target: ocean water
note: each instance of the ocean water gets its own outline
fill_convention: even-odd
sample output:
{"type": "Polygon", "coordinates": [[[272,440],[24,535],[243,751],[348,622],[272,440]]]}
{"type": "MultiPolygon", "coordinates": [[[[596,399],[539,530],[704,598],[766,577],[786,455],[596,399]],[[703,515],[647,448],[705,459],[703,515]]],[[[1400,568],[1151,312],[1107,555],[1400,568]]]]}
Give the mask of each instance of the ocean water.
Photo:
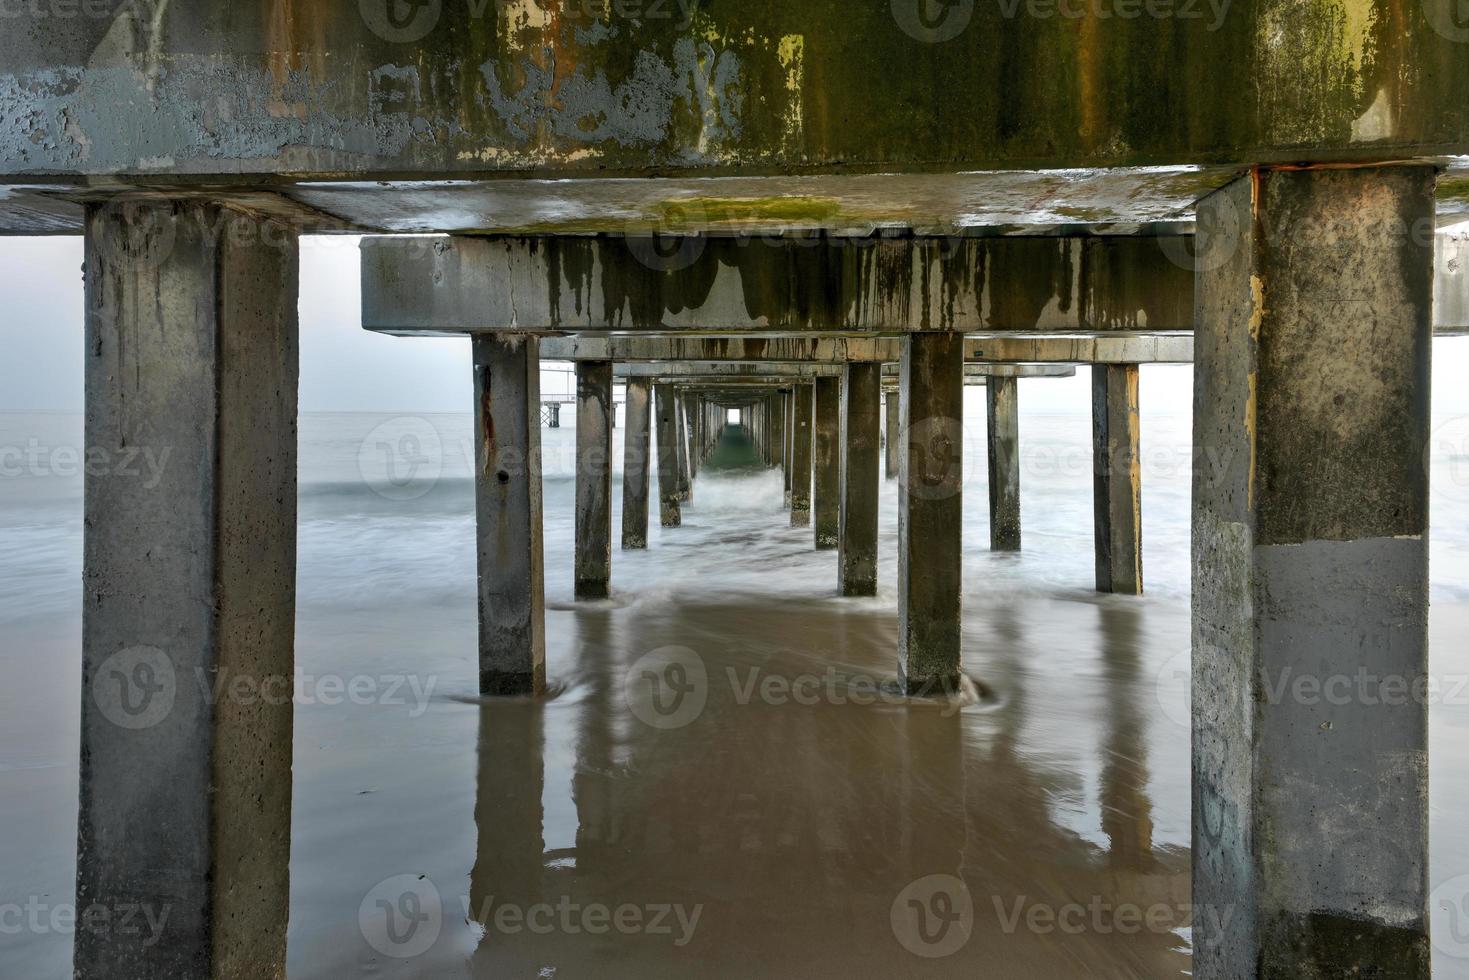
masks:
{"type": "MultiPolygon", "coordinates": [[[[364,679],[366,695],[342,700],[311,688],[296,703],[288,972],[292,978],[496,976],[1175,976],[1189,971],[1189,420],[1186,405],[1148,412],[1143,425],[1145,597],[1101,597],[1093,591],[1090,420],[1083,415],[1021,415],[1023,553],[989,553],[982,393],[971,392],[966,421],[964,657],[984,696],[966,705],[918,705],[890,695],[896,645],[896,483],[882,484],[879,596],[837,598],[835,552],[815,552],[810,529],[788,527],[778,470],[702,471],[680,529],[651,528],[647,552],[613,552],[613,598],[597,604],[572,601],[574,425],[543,431],[548,672],[557,695],[545,701],[483,704],[476,699],[474,526],[468,415],[305,414],[301,419],[297,671],[312,678],[364,679]],[[672,719],[651,708],[638,681],[672,664],[704,680],[698,705],[672,719]],[[378,901],[423,914],[410,938],[383,918],[378,901]]],[[[70,976],[71,932],[48,913],[73,901],[80,666],[81,418],[71,414],[0,414],[0,669],[0,975],[34,978],[70,976]]],[[[1469,859],[1462,817],[1469,805],[1469,657],[1462,642],[1469,624],[1469,461],[1461,418],[1434,419],[1431,668],[1446,693],[1430,713],[1436,976],[1469,976],[1469,934],[1453,928],[1469,859]]],[[[620,464],[614,476],[614,543],[621,521],[620,464]]]]}

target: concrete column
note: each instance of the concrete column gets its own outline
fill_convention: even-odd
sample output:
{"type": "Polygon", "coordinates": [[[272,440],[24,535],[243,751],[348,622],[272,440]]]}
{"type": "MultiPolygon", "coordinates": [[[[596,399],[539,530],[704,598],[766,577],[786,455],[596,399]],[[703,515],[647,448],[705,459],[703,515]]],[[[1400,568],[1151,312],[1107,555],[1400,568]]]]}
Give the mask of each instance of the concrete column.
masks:
{"type": "Polygon", "coordinates": [[[476,419],[476,506],[478,555],[480,691],[487,695],[521,695],[545,691],[541,452],[538,339],[529,336],[493,333],[473,336],[476,419]]]}
{"type": "Polygon", "coordinates": [[[814,434],[812,455],[814,480],[812,506],[815,546],[818,550],[836,548],[840,539],[841,481],[840,439],[841,435],[841,380],[833,375],[816,378],[814,434]]]}
{"type": "Polygon", "coordinates": [[[934,694],[955,689],[960,676],[963,440],[963,337],[956,333],[913,333],[902,338],[900,384],[903,446],[900,461],[899,542],[899,668],[909,692],[934,694]]]}
{"type": "Polygon", "coordinates": [[[1020,475],[1017,378],[990,377],[986,381],[988,472],[991,547],[993,551],[1021,551],[1020,475]]]}
{"type": "Polygon", "coordinates": [[[814,398],[813,386],[808,383],[795,386],[795,405],[793,431],[794,436],[791,499],[791,526],[796,527],[808,526],[811,522],[812,454],[814,398]]]}
{"type": "Polygon", "coordinates": [[[1138,397],[1139,368],[1137,364],[1096,365],[1091,366],[1094,464],[1094,511],[1096,582],[1100,593],[1142,594],[1140,425],[1138,397]]]}
{"type": "Polygon", "coordinates": [[[841,464],[841,495],[839,565],[839,592],[845,596],[875,596],[877,591],[878,503],[881,418],[881,364],[876,362],[851,362],[846,365],[843,388],[840,442],[841,464]]]}
{"type": "Polygon", "coordinates": [[[576,444],[577,457],[575,531],[575,596],[579,599],[602,599],[608,597],[611,574],[611,543],[612,361],[577,361],[576,366],[577,381],[576,444]]]}
{"type": "Polygon", "coordinates": [[[783,395],[784,410],[783,441],[783,465],[784,501],[787,508],[791,507],[791,496],[793,461],[792,456],[794,445],[793,430],[795,423],[795,414],[794,397],[792,391],[785,391],[783,395]]]}
{"type": "Polygon", "coordinates": [[[295,593],[298,351],[296,234],[275,224],[204,203],[150,201],[133,207],[88,205],[85,220],[85,439],[89,450],[153,467],[87,467],[84,500],[81,748],[77,860],[77,908],[134,909],[137,931],[76,927],[73,975],[84,980],[151,980],[156,977],[284,976],[286,948],[292,747],[292,703],[228,697],[229,682],[244,679],[252,691],[292,690],[295,593]],[[166,926],[156,933],[145,922],[163,917],[166,926]]]}
{"type": "Polygon", "coordinates": [[[675,465],[677,491],[680,502],[691,502],[691,483],[687,436],[686,397],[675,390],[673,397],[674,413],[674,436],[676,456],[675,465]]]}
{"type": "Polygon", "coordinates": [[[660,383],[656,388],[656,399],[657,451],[660,515],[660,522],[662,527],[678,527],[681,523],[681,507],[678,480],[677,427],[675,420],[675,399],[672,386],[660,383]]]}
{"type": "Polygon", "coordinates": [[[1435,177],[1428,166],[1255,170],[1200,203],[1194,419],[1192,688],[1194,972],[1204,980],[1229,977],[1429,977],[1426,742],[1427,472],[1435,177]]]}
{"type": "Polygon", "coordinates": [[[886,479],[898,479],[900,469],[901,426],[900,403],[900,392],[888,392],[885,397],[885,449],[884,458],[886,479]]]}
{"type": "Polygon", "coordinates": [[[646,380],[628,380],[626,390],[626,409],[624,443],[624,477],[622,523],[622,549],[627,550],[641,550],[647,548],[650,442],[651,386],[646,380]]]}

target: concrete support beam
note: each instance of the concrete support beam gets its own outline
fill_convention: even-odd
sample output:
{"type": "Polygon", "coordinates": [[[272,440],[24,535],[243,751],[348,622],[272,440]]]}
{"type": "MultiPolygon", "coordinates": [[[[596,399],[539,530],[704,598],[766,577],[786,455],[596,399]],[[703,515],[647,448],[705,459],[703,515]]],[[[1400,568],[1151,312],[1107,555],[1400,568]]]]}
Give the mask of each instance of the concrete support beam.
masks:
{"type": "Polygon", "coordinates": [[[583,361],[577,363],[576,453],[575,570],[574,592],[577,599],[603,599],[609,595],[611,572],[611,492],[612,416],[615,410],[612,400],[612,365],[610,361],[583,361]]]}
{"type": "Polygon", "coordinates": [[[884,475],[886,479],[898,479],[900,467],[901,429],[901,415],[900,392],[893,391],[883,393],[885,404],[884,475]]]}
{"type": "Polygon", "coordinates": [[[77,908],[131,909],[167,921],[163,931],[76,928],[74,975],[85,980],[151,980],[156,977],[284,976],[286,951],[293,705],[211,697],[212,681],[241,678],[289,690],[294,672],[298,351],[296,235],[266,222],[207,204],[155,201],[134,210],[91,206],[85,218],[86,445],[121,458],[148,452],[161,462],[155,482],[118,467],[87,469],[84,506],[81,748],[77,862],[77,908]]]}
{"type": "Polygon", "coordinates": [[[1186,243],[1170,248],[1154,237],[1028,237],[776,238],[752,242],[749,238],[708,236],[690,239],[686,262],[649,262],[639,240],[613,236],[459,236],[430,239],[406,236],[364,239],[362,246],[362,320],[367,329],[398,334],[421,334],[506,331],[808,334],[919,331],[1054,333],[1192,330],[1193,280],[1190,267],[1176,258],[1186,243]]]}
{"type": "Polygon", "coordinates": [[[1427,679],[1427,474],[1433,254],[1420,229],[1431,226],[1435,175],[1424,166],[1256,170],[1202,202],[1198,333],[1194,415],[1193,552],[1193,884],[1195,917],[1193,969],[1202,980],[1241,977],[1429,977],[1426,697],[1383,697],[1387,684],[1362,687],[1360,676],[1389,679],[1404,692],[1422,691],[1427,679]],[[1303,681],[1339,697],[1301,695],[1303,681]]]}
{"type": "Polygon", "coordinates": [[[880,367],[874,363],[847,364],[843,385],[840,442],[841,464],[841,497],[839,551],[839,591],[842,596],[875,596],[877,589],[879,469],[882,401],[880,367]]]}
{"type": "Polygon", "coordinates": [[[622,550],[641,550],[647,548],[651,435],[650,431],[652,388],[648,382],[640,380],[628,381],[626,390],[624,444],[624,477],[622,507],[622,550]]]}
{"type": "Polygon", "coordinates": [[[474,337],[476,499],[479,612],[479,670],[482,695],[540,694],[545,690],[545,644],[540,415],[540,371],[536,337],[501,335],[474,337]]]}
{"type": "MultiPolygon", "coordinates": [[[[611,360],[620,364],[709,362],[747,362],[811,364],[875,361],[896,364],[900,358],[900,338],[894,337],[795,336],[744,336],[582,335],[544,338],[542,348],[545,360],[611,360]]],[[[982,332],[965,336],[965,362],[1032,363],[1191,363],[1194,347],[1190,332],[1117,331],[1084,335],[996,336],[982,332]]]]}
{"type": "Polygon", "coordinates": [[[783,437],[783,448],[784,470],[783,478],[784,488],[784,504],[789,509],[791,505],[793,463],[795,412],[794,394],[792,390],[786,390],[781,393],[785,407],[785,423],[783,437]]]}
{"type": "Polygon", "coordinates": [[[660,515],[660,524],[664,527],[677,527],[681,525],[681,497],[679,489],[676,411],[674,390],[671,385],[661,384],[656,387],[655,407],[660,515]]]}
{"type": "Polygon", "coordinates": [[[817,378],[814,385],[814,431],[812,455],[813,474],[812,521],[816,549],[821,550],[837,548],[840,540],[841,488],[841,460],[840,455],[842,395],[840,378],[833,377],[817,378]]]}
{"type": "Polygon", "coordinates": [[[935,694],[955,689],[960,678],[963,443],[962,338],[954,333],[919,333],[904,337],[901,382],[902,446],[899,511],[899,668],[904,683],[911,693],[935,694]]]}
{"type": "Polygon", "coordinates": [[[811,522],[812,457],[814,427],[814,397],[813,386],[808,384],[797,384],[794,389],[793,437],[791,489],[791,526],[796,527],[807,527],[811,522]]]}
{"type": "Polygon", "coordinates": [[[988,477],[991,551],[1021,551],[1021,517],[1018,406],[1018,384],[1015,378],[991,378],[986,388],[988,477]]]}
{"type": "Polygon", "coordinates": [[[1137,365],[1098,365],[1091,367],[1094,465],[1094,508],[1096,587],[1101,593],[1142,594],[1140,417],[1138,398],[1139,370],[1137,365]]]}

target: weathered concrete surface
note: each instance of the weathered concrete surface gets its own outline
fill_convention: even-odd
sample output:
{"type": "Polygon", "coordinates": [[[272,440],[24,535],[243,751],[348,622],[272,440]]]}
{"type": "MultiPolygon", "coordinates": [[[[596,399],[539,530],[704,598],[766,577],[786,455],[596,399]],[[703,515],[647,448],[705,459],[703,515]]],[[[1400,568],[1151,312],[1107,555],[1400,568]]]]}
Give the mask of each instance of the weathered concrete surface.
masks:
{"type": "Polygon", "coordinates": [[[1192,330],[1193,274],[1182,240],[1114,237],[942,238],[686,238],[667,257],[653,238],[632,236],[490,237],[407,237],[362,240],[362,315],[365,328],[389,333],[430,335],[503,330],[544,332],[651,331],[699,333],[898,333],[916,330],[1057,332],[1192,330]]]}
{"type": "Polygon", "coordinates": [[[674,415],[676,459],[676,489],[680,502],[690,502],[692,498],[692,478],[690,468],[689,440],[686,399],[680,389],[674,388],[674,415]]]}
{"type": "Polygon", "coordinates": [[[883,392],[885,402],[884,461],[884,475],[886,479],[897,479],[900,470],[901,424],[901,396],[899,391],[883,392]]]}
{"type": "Polygon", "coordinates": [[[624,474],[622,524],[622,549],[627,550],[641,550],[647,547],[649,492],[651,399],[653,390],[648,382],[640,380],[629,380],[626,387],[624,444],[624,474]]]}
{"type": "Polygon", "coordinates": [[[1231,913],[1222,930],[1211,915],[1195,918],[1194,970],[1200,978],[1381,976],[1428,977],[1426,699],[1412,694],[1426,680],[1427,474],[1423,464],[1428,428],[1432,254],[1410,231],[1432,212],[1433,175],[1420,167],[1257,171],[1210,199],[1211,227],[1225,228],[1228,213],[1242,217],[1241,232],[1200,275],[1194,428],[1198,459],[1193,488],[1193,882],[1195,907],[1231,913]],[[1394,698],[1361,677],[1390,678],[1405,694],[1394,698]]]}
{"type": "Polygon", "coordinates": [[[842,404],[841,377],[818,377],[814,384],[814,426],[812,456],[813,481],[812,518],[815,546],[819,550],[837,548],[840,540],[841,486],[841,416],[842,404]]]}
{"type": "Polygon", "coordinates": [[[807,527],[811,520],[812,454],[814,433],[814,394],[812,384],[797,384],[794,389],[792,468],[790,504],[792,527],[807,527]]]}
{"type": "Polygon", "coordinates": [[[996,551],[1021,551],[1021,521],[1018,382],[1013,378],[991,378],[986,388],[988,484],[991,550],[996,551]]]}
{"type": "Polygon", "coordinates": [[[541,176],[945,171],[1122,166],[1398,158],[1422,152],[1469,153],[1469,54],[1451,7],[1438,3],[1398,7],[1384,0],[1318,8],[1267,0],[1244,7],[1169,8],[1169,18],[1101,19],[1027,15],[984,3],[936,9],[907,1],[855,5],[844,0],[667,6],[661,17],[514,0],[479,7],[428,3],[406,10],[384,4],[163,6],[146,16],[125,5],[107,15],[19,19],[0,42],[3,173],[67,176],[123,174],[208,175],[222,181],[277,174],[355,176],[366,180],[535,173],[541,176]]]}
{"type": "MultiPolygon", "coordinates": [[[[624,336],[584,335],[544,338],[541,347],[543,360],[614,360],[621,368],[652,361],[683,362],[843,363],[849,361],[878,361],[896,365],[900,359],[900,339],[896,337],[721,336],[709,337],[628,335],[624,336]]],[[[1087,336],[965,336],[965,362],[1084,363],[1192,363],[1194,342],[1190,333],[1146,333],[1123,331],[1087,336]]]]}
{"type": "Polygon", "coordinates": [[[1141,533],[1141,471],[1139,399],[1139,368],[1135,365],[1098,365],[1091,367],[1094,470],[1094,520],[1096,587],[1099,592],[1137,595],[1143,593],[1141,533]]]}
{"type": "Polygon", "coordinates": [[[792,390],[788,389],[780,392],[784,406],[783,463],[784,505],[789,509],[791,505],[794,439],[793,434],[795,415],[794,394],[792,390]]]}
{"type": "Polygon", "coordinates": [[[612,391],[612,365],[610,361],[583,361],[576,364],[577,395],[576,428],[576,484],[574,593],[577,599],[601,599],[608,597],[611,577],[611,493],[612,415],[614,411],[612,391]]]}
{"type": "Polygon", "coordinates": [[[909,692],[933,694],[956,689],[961,669],[961,606],[963,439],[962,338],[953,333],[915,333],[903,338],[901,405],[903,436],[899,490],[899,669],[909,692]]]}
{"type": "Polygon", "coordinates": [[[681,499],[678,480],[678,452],[677,448],[678,428],[676,421],[675,392],[671,385],[659,384],[656,388],[655,410],[660,514],[660,524],[664,527],[677,527],[681,525],[681,499]]]}
{"type": "Polygon", "coordinates": [[[211,206],[157,203],[126,218],[115,209],[91,208],[86,245],[86,445],[119,461],[150,453],[158,463],[156,480],[140,478],[136,467],[87,467],[83,556],[82,700],[76,908],[134,909],[166,923],[160,933],[77,927],[74,975],[85,980],[151,980],[155,977],[284,976],[289,888],[292,704],[212,695],[242,679],[256,690],[290,690],[294,673],[298,363],[296,236],[211,206]]]}
{"type": "Polygon", "coordinates": [[[508,335],[474,337],[476,507],[479,613],[479,666],[482,695],[540,694],[546,689],[540,417],[540,371],[536,337],[508,335]]]}
{"type": "Polygon", "coordinates": [[[875,596],[877,591],[879,469],[882,392],[879,365],[868,362],[847,365],[841,393],[842,398],[840,441],[841,496],[839,548],[839,591],[842,596],[875,596]]]}

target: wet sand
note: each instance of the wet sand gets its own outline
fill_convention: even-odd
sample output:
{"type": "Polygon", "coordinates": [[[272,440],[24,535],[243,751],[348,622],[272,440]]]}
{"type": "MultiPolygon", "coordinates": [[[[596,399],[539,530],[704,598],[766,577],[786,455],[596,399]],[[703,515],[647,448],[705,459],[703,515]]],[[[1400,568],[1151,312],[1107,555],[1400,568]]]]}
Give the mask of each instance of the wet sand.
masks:
{"type": "MultiPolygon", "coordinates": [[[[778,474],[703,471],[680,530],[654,533],[649,552],[614,554],[614,598],[602,604],[571,601],[570,481],[547,479],[548,669],[556,695],[539,703],[475,699],[473,552],[464,482],[447,481],[402,525],[366,524],[377,502],[304,501],[297,670],[311,677],[372,678],[374,696],[361,704],[302,698],[296,712],[288,974],[295,980],[352,976],[439,977],[879,976],[1164,977],[1187,974],[1189,791],[1186,650],[1186,525],[1164,500],[1146,545],[1157,587],[1142,599],[1099,596],[1090,591],[1091,550],[1048,530],[1085,514],[1085,495],[1068,511],[1028,517],[1027,552],[1017,556],[966,548],[964,662],[985,696],[965,706],[912,702],[885,694],[896,672],[896,487],[883,486],[880,596],[860,601],[835,597],[835,552],[812,552],[810,530],[785,527],[778,474]],[[433,574],[454,585],[441,593],[403,585],[433,574]],[[374,559],[343,560],[344,540],[374,559]]],[[[6,902],[37,895],[68,902],[74,866],[77,676],[75,615],[12,617],[7,689],[0,693],[0,861],[6,902]]],[[[1432,714],[1433,882],[1469,871],[1461,815],[1469,805],[1469,707],[1437,705],[1432,714]]],[[[0,934],[6,976],[68,976],[68,934],[0,934]]],[[[1469,606],[1436,600],[1432,614],[1434,673],[1462,671],[1469,606]]],[[[966,541],[982,541],[983,482],[966,486],[966,541]]],[[[1438,955],[1435,976],[1466,976],[1469,961],[1438,955]]]]}

